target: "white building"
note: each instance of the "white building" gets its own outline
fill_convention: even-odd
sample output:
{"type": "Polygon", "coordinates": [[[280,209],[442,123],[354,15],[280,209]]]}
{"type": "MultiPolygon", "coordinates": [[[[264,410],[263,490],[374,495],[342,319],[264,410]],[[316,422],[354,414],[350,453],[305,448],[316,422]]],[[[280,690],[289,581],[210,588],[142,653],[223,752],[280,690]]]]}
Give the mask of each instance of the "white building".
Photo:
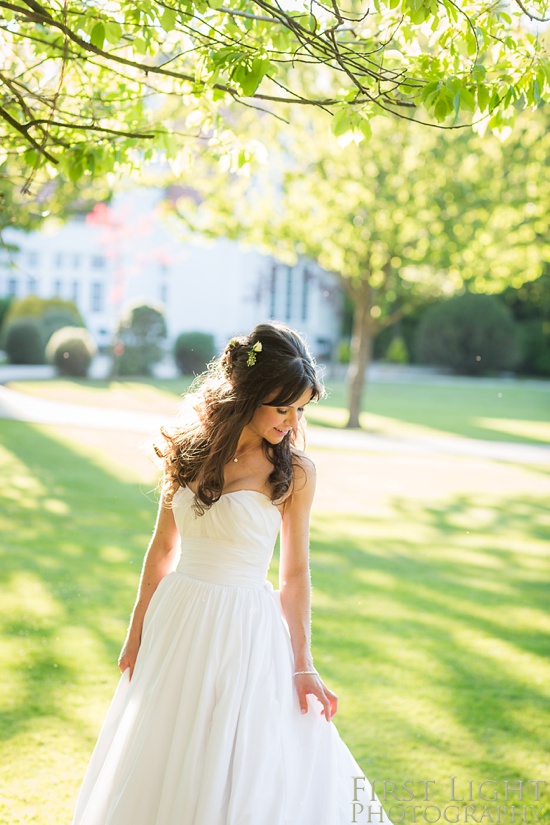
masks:
{"type": "Polygon", "coordinates": [[[290,267],[230,240],[184,240],[180,226],[166,220],[162,213],[162,192],[141,188],[118,196],[112,205],[99,204],[87,215],[71,219],[66,224],[46,223],[41,231],[28,234],[14,230],[5,231],[5,239],[19,247],[10,264],[5,255],[0,260],[0,295],[20,298],[30,294],[46,297],[58,296],[76,302],[88,328],[100,346],[111,345],[121,312],[129,301],[139,300],[160,305],[164,309],[171,342],[182,331],[212,332],[219,346],[233,335],[250,331],[257,323],[272,319],[280,320],[304,334],[315,356],[321,360],[329,358],[339,338],[342,306],[342,296],[335,277],[307,260],[290,267]]]}

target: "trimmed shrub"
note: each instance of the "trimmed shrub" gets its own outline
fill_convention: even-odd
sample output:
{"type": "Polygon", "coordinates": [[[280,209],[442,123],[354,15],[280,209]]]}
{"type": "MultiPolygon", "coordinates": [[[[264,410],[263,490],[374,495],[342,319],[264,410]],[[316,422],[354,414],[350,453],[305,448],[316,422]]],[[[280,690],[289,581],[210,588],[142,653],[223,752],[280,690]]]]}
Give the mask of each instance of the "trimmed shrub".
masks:
{"type": "Polygon", "coordinates": [[[66,326],[53,333],[46,347],[46,357],[49,363],[54,364],[60,374],[76,377],[86,377],[92,359],[97,352],[97,348],[93,339],[86,329],[79,327],[66,326]]]}
{"type": "Polygon", "coordinates": [[[74,302],[55,297],[49,298],[42,298],[35,295],[30,295],[24,298],[13,300],[6,315],[5,321],[6,325],[18,318],[32,318],[42,319],[47,313],[63,313],[71,317],[73,326],[84,326],[83,320],[74,302]]]}
{"type": "Polygon", "coordinates": [[[517,321],[520,344],[521,358],[517,368],[517,372],[528,375],[550,375],[550,270],[534,280],[525,282],[520,288],[508,287],[498,296],[509,308],[517,321]]]}
{"type": "Polygon", "coordinates": [[[177,338],[174,344],[174,357],[179,371],[184,375],[199,374],[203,372],[210,361],[214,358],[216,354],[214,336],[208,333],[198,332],[189,332],[187,333],[181,333],[177,338]]]}
{"type": "Polygon", "coordinates": [[[62,308],[53,308],[48,310],[41,316],[40,321],[43,333],[44,340],[48,343],[53,334],[59,330],[67,327],[78,328],[84,328],[84,325],[78,312],[62,308]]]}
{"type": "Polygon", "coordinates": [[[17,318],[9,323],[5,331],[4,346],[9,362],[15,364],[44,364],[44,341],[39,321],[35,318],[17,318]]]}
{"type": "MultiPolygon", "coordinates": [[[[7,346],[7,337],[8,331],[16,321],[24,320],[26,322],[31,320],[37,323],[41,334],[41,353],[35,343],[28,346],[34,346],[32,358],[40,360],[13,362],[17,363],[44,363],[46,345],[53,333],[59,329],[66,326],[79,327],[84,327],[84,322],[76,306],[73,302],[55,298],[44,299],[34,295],[30,295],[24,298],[12,300],[6,313],[2,327],[1,343],[6,350],[7,346]]],[[[33,341],[36,337],[35,333],[29,333],[33,341]]]]}
{"type": "Polygon", "coordinates": [[[402,364],[409,364],[409,354],[404,339],[400,336],[395,336],[392,340],[387,349],[386,353],[385,360],[391,363],[402,364]]]}
{"type": "Polygon", "coordinates": [[[521,355],[521,359],[518,366],[518,372],[528,375],[550,375],[550,324],[535,319],[518,323],[518,329],[521,355]],[[545,327],[549,328],[546,332],[545,327]]]}
{"type": "Polygon", "coordinates": [[[0,299],[0,334],[6,317],[9,311],[10,307],[13,302],[13,297],[4,297],[0,299]]]}
{"type": "Polygon", "coordinates": [[[447,367],[459,374],[479,375],[494,371],[510,369],[518,362],[519,350],[516,324],[509,310],[498,300],[490,295],[467,293],[444,301],[427,311],[419,326],[416,341],[417,355],[420,362],[447,367]]]}
{"type": "Polygon", "coordinates": [[[164,352],[162,344],[167,335],[166,323],[162,309],[151,304],[139,303],[134,303],[128,306],[119,323],[117,334],[118,341],[113,350],[114,357],[113,374],[126,375],[150,375],[152,366],[162,359],[164,352]]]}

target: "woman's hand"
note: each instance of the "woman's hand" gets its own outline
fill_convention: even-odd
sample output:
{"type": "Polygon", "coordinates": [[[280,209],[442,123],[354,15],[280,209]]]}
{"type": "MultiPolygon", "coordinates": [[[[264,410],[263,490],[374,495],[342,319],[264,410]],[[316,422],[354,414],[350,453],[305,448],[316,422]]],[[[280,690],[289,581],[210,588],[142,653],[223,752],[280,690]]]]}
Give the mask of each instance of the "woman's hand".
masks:
{"type": "Polygon", "coordinates": [[[128,635],[125,641],[118,660],[118,665],[121,673],[124,673],[126,669],[130,668],[130,681],[131,681],[140,645],[140,639],[133,635],[128,635]]]}
{"type": "Polygon", "coordinates": [[[329,690],[324,684],[318,674],[299,674],[294,676],[294,681],[298,695],[302,713],[306,713],[308,709],[307,694],[313,694],[320,701],[323,706],[321,713],[325,715],[327,721],[330,721],[337,711],[338,698],[336,694],[329,690]]]}

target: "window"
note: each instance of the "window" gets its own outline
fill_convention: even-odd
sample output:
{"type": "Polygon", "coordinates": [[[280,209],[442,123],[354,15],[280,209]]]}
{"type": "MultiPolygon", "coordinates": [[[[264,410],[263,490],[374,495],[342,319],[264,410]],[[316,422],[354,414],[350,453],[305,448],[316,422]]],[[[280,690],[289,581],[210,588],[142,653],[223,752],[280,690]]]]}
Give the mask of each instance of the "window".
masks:
{"type": "Polygon", "coordinates": [[[78,269],[80,266],[80,257],[77,253],[72,256],[72,264],[71,262],[72,269],[78,269]]]}
{"type": "Polygon", "coordinates": [[[79,294],[79,282],[77,281],[73,281],[72,284],[71,293],[72,301],[76,304],[78,304],[79,294]]]}
{"type": "Polygon", "coordinates": [[[91,284],[91,312],[101,312],[103,309],[103,284],[99,282],[95,282],[91,284]]]}
{"type": "Polygon", "coordinates": [[[303,273],[302,287],[301,304],[301,320],[306,321],[308,317],[309,301],[309,297],[310,283],[311,277],[309,271],[304,268],[303,273]]]}
{"type": "Polygon", "coordinates": [[[54,264],[55,268],[62,268],[64,264],[64,258],[63,253],[57,253],[54,257],[54,264]]]}
{"type": "Polygon", "coordinates": [[[293,283],[292,278],[292,268],[288,265],[286,276],[286,320],[290,321],[292,317],[292,287],[293,283]]]}
{"type": "Polygon", "coordinates": [[[92,256],[91,260],[91,264],[92,268],[97,269],[101,269],[105,268],[106,264],[106,260],[104,256],[96,255],[97,256],[92,256]]]}
{"type": "Polygon", "coordinates": [[[27,290],[29,294],[33,295],[37,294],[38,288],[38,282],[37,278],[29,277],[27,283],[27,290]]]}
{"type": "Polygon", "coordinates": [[[165,304],[167,303],[168,299],[168,287],[167,283],[164,282],[160,284],[160,300],[165,304]]]}
{"type": "Polygon", "coordinates": [[[62,281],[58,279],[54,281],[53,289],[54,295],[55,297],[59,297],[61,296],[62,288],[62,281]]]}
{"type": "Polygon", "coordinates": [[[7,281],[7,295],[10,297],[16,297],[18,292],[18,280],[15,278],[9,278],[7,281]]]}
{"type": "Polygon", "coordinates": [[[29,251],[27,257],[28,266],[33,268],[37,266],[38,264],[38,255],[36,251],[29,251]]]}
{"type": "Polygon", "coordinates": [[[270,318],[274,319],[276,316],[276,303],[277,281],[277,266],[273,264],[271,272],[270,295],[270,318]]]}

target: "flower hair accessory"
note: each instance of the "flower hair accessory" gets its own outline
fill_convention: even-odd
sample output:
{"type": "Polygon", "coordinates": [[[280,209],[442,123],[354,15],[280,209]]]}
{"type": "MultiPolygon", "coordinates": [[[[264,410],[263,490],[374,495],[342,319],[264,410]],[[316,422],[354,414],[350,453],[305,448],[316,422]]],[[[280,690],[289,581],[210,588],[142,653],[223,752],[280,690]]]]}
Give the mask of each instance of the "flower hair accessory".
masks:
{"type": "Polygon", "coordinates": [[[257,341],[251,348],[248,352],[247,365],[249,367],[255,365],[256,361],[256,353],[257,353],[262,351],[262,345],[260,341],[257,341]]]}

